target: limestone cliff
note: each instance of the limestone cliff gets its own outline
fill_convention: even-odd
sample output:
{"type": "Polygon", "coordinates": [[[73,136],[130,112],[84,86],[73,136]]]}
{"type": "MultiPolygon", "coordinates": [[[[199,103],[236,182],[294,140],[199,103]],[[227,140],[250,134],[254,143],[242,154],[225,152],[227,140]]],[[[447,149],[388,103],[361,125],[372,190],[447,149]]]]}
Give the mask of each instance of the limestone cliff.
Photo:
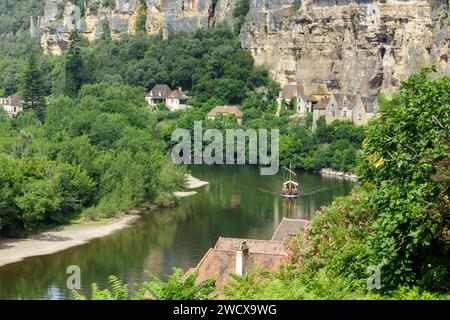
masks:
{"type": "MultiPolygon", "coordinates": [[[[257,63],[269,67],[272,77],[284,84],[290,82],[303,82],[308,91],[320,83],[327,82],[330,89],[337,91],[370,94],[380,90],[389,91],[398,86],[400,81],[424,66],[436,64],[441,74],[450,74],[449,55],[449,0],[416,0],[412,1],[386,0],[379,1],[365,0],[250,0],[250,10],[241,33],[242,46],[251,51],[257,63]]],[[[136,21],[141,0],[88,0],[84,8],[78,8],[65,0],[46,0],[45,13],[31,29],[32,34],[41,37],[42,46],[50,53],[59,54],[65,49],[70,31],[76,28],[91,41],[101,36],[104,21],[108,21],[113,39],[124,33],[135,33],[136,21]]],[[[220,21],[233,22],[233,9],[237,0],[146,0],[146,29],[149,34],[161,34],[166,37],[175,32],[188,31],[209,27],[220,21]]]]}
{"type": "Polygon", "coordinates": [[[252,2],[252,6],[241,35],[243,47],[250,49],[258,64],[267,65],[275,78],[283,83],[302,80],[309,90],[315,83],[327,82],[330,89],[345,92],[375,93],[381,88],[388,91],[398,86],[400,81],[427,65],[436,64],[442,73],[450,74],[448,60],[449,37],[448,22],[449,14],[447,1],[388,1],[384,3],[365,0],[354,1],[336,0],[310,0],[298,5],[296,0],[258,0],[252,2]]]}

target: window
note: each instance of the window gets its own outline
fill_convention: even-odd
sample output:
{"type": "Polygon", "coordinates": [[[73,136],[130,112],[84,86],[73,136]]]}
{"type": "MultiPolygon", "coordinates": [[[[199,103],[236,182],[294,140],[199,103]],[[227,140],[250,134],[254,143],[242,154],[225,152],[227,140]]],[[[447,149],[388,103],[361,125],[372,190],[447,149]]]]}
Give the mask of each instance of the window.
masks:
{"type": "Polygon", "coordinates": [[[347,118],[347,111],[343,111],[343,118],[347,118]]]}

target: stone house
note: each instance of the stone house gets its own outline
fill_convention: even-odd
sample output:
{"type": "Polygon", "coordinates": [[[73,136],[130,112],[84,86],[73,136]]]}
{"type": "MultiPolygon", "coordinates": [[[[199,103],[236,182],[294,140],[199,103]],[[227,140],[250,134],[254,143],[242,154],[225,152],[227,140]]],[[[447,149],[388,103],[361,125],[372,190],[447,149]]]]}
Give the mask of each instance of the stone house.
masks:
{"type": "Polygon", "coordinates": [[[352,119],[353,123],[357,125],[366,125],[370,119],[378,115],[378,105],[376,97],[359,97],[355,106],[353,110],[352,119]]]}
{"type": "Polygon", "coordinates": [[[19,112],[23,111],[23,107],[22,106],[24,102],[22,97],[18,96],[10,96],[6,98],[0,98],[0,107],[1,105],[6,112],[7,112],[8,116],[14,116],[18,114],[19,112]]]}
{"type": "Polygon", "coordinates": [[[360,95],[344,94],[331,94],[329,99],[321,99],[317,105],[313,106],[313,130],[316,126],[316,122],[318,118],[324,115],[327,124],[331,124],[335,120],[352,122],[357,125],[366,125],[370,119],[378,114],[378,106],[376,97],[361,97],[360,95]]]}
{"type": "Polygon", "coordinates": [[[314,131],[317,127],[317,121],[320,117],[325,115],[326,113],[327,106],[329,105],[330,99],[328,98],[324,98],[319,101],[313,106],[313,123],[312,128],[314,131]]]}
{"type": "Polygon", "coordinates": [[[284,241],[297,234],[307,226],[308,221],[303,220],[283,219],[271,240],[241,239],[220,237],[215,246],[208,251],[196,267],[189,270],[188,274],[197,272],[198,276],[196,283],[198,284],[212,277],[216,277],[216,285],[219,289],[224,286],[230,278],[229,274],[234,273],[234,274],[243,275],[253,270],[253,268],[276,271],[282,266],[289,264],[288,250],[284,244],[284,241]]]}
{"type": "Polygon", "coordinates": [[[243,117],[243,113],[238,107],[234,106],[218,106],[214,108],[207,114],[208,119],[213,120],[215,120],[218,115],[220,114],[224,116],[230,115],[234,115],[239,125],[243,124],[242,123],[243,117]]]}
{"type": "Polygon", "coordinates": [[[332,94],[330,98],[329,104],[328,104],[325,112],[325,116],[327,124],[331,124],[335,120],[348,121],[352,121],[352,113],[355,106],[357,102],[358,98],[356,95],[346,94],[332,94]]]}
{"type": "Polygon", "coordinates": [[[182,87],[178,89],[173,91],[171,95],[168,98],[166,104],[170,111],[174,111],[185,110],[190,108],[191,107],[187,105],[187,102],[190,98],[186,93],[182,91],[182,87]]]}
{"type": "Polygon", "coordinates": [[[171,112],[182,110],[184,110],[191,108],[187,105],[187,101],[191,98],[180,88],[173,91],[168,85],[162,84],[157,84],[148,93],[145,98],[150,107],[155,107],[159,104],[165,104],[171,112]]]}
{"type": "Polygon", "coordinates": [[[311,97],[307,96],[305,93],[304,85],[300,84],[289,84],[284,87],[280,93],[277,99],[278,107],[278,114],[280,114],[283,100],[286,102],[288,110],[292,110],[296,111],[297,115],[301,117],[305,117],[310,112],[312,112],[312,101],[311,97]]]}

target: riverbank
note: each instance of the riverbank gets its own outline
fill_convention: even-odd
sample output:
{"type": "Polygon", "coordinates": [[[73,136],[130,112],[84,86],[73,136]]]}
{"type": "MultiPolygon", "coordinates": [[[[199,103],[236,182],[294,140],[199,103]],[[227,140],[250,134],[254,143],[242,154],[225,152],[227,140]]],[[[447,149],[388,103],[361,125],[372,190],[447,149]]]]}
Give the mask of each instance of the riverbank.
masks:
{"type": "Polygon", "coordinates": [[[84,244],[94,239],[104,237],[129,226],[141,216],[138,215],[128,215],[123,217],[99,222],[95,222],[91,221],[87,222],[77,222],[67,226],[57,228],[57,229],[33,235],[23,239],[10,239],[0,240],[0,267],[9,264],[21,261],[26,258],[34,256],[47,255],[51,254],[84,244]]]}
{"type": "Polygon", "coordinates": [[[322,176],[330,176],[337,177],[350,180],[356,181],[360,178],[358,176],[350,173],[336,171],[331,169],[323,169],[319,171],[322,176]]]}
{"type": "MultiPolygon", "coordinates": [[[[62,226],[52,230],[40,233],[21,239],[0,239],[0,267],[9,264],[21,261],[26,258],[36,256],[47,255],[55,253],[77,246],[82,245],[95,239],[104,237],[127,227],[140,218],[140,211],[134,210],[127,215],[120,218],[111,219],[100,221],[78,221],[66,226],[62,226]]],[[[196,189],[209,184],[208,182],[202,181],[189,174],[187,176],[187,189],[196,189]]],[[[186,191],[184,192],[176,192],[175,195],[182,198],[197,194],[197,191],[186,191]]]]}
{"type": "MultiPolygon", "coordinates": [[[[190,190],[200,188],[209,184],[209,182],[201,181],[201,180],[194,177],[190,174],[188,174],[187,177],[187,182],[186,180],[187,185],[186,188],[190,190]]],[[[178,191],[180,192],[175,192],[174,195],[179,198],[183,198],[195,195],[198,193],[195,191],[178,191]]]]}

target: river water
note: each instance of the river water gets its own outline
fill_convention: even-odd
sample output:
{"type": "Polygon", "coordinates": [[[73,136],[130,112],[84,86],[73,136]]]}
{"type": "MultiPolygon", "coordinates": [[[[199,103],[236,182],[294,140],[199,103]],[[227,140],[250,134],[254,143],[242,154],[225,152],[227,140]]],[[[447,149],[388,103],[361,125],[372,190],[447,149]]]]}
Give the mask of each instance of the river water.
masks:
{"type": "Polygon", "coordinates": [[[91,284],[95,282],[102,288],[106,287],[108,275],[117,275],[133,289],[134,283],[149,279],[146,270],[160,277],[171,273],[172,267],[179,267],[185,270],[195,267],[210,247],[213,247],[219,236],[262,239],[270,239],[283,217],[303,219],[311,219],[319,207],[332,203],[333,198],[350,193],[354,183],[331,177],[323,177],[315,173],[298,172],[301,195],[295,202],[285,202],[278,196],[284,177],[282,172],[275,176],[260,176],[258,167],[240,166],[194,166],[191,173],[199,179],[210,182],[208,186],[198,189],[198,195],[183,199],[178,207],[145,214],[130,227],[114,234],[62,252],[46,256],[28,258],[21,262],[0,267],[0,299],[73,299],[72,293],[66,286],[68,275],[66,271],[67,267],[73,265],[79,266],[81,270],[82,293],[89,296],[91,284]]]}

